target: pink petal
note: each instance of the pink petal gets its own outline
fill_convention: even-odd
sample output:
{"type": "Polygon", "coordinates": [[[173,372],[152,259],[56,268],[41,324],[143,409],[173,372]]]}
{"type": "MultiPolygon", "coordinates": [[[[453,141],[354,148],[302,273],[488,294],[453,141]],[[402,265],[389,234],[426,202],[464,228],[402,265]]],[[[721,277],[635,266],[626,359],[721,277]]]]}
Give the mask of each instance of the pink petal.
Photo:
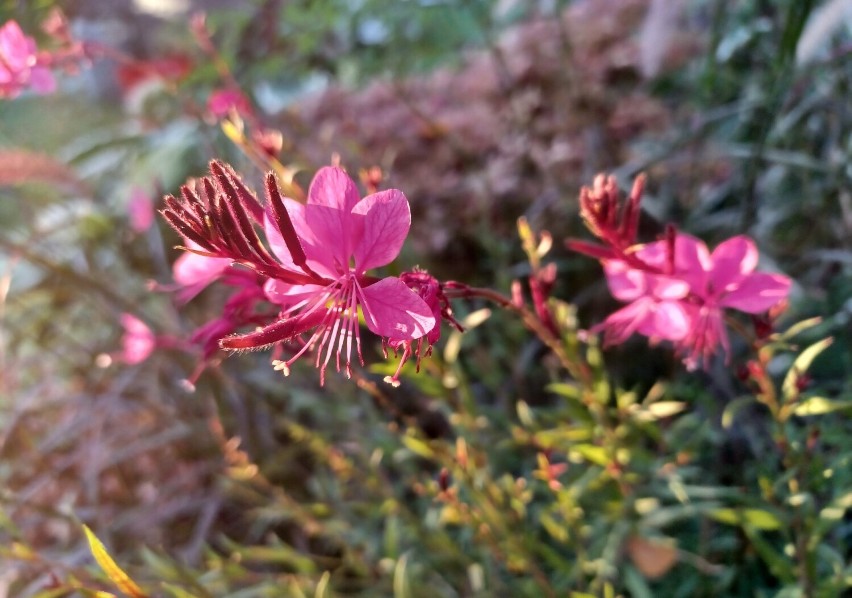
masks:
{"type": "Polygon", "coordinates": [[[310,185],[308,193],[308,204],[333,208],[347,214],[351,212],[360,199],[360,195],[355,184],[345,171],[337,167],[323,167],[315,175],[310,185]]]}
{"type": "Polygon", "coordinates": [[[787,277],[779,274],[755,273],[749,275],[738,284],[736,288],[724,295],[718,303],[722,306],[736,309],[749,313],[759,313],[767,310],[774,306],[788,296],[791,284],[791,280],[787,277]]]}
{"type": "MultiPolygon", "coordinates": [[[[223,274],[231,266],[231,260],[227,258],[216,258],[208,257],[185,251],[173,264],[173,279],[184,288],[178,295],[180,302],[188,302],[207,286],[223,274]]],[[[187,241],[185,246],[191,249],[201,249],[195,242],[187,241]]]]}
{"type": "MultiPolygon", "coordinates": [[[[677,277],[687,283],[693,292],[703,297],[706,293],[707,273],[712,265],[709,253],[705,244],[698,239],[689,235],[678,233],[675,240],[674,273],[677,277]]],[[[658,241],[642,246],[636,254],[639,259],[665,272],[669,270],[668,242],[664,241],[658,241]]]]}
{"type": "Polygon", "coordinates": [[[709,271],[712,267],[712,261],[709,252],[705,243],[699,239],[687,234],[678,233],[675,242],[675,268],[676,272],[696,273],[709,271]]]}
{"type": "Polygon", "coordinates": [[[122,345],[121,360],[129,364],[136,364],[145,360],[154,350],[156,343],[156,337],[149,327],[139,319],[128,313],[123,313],[120,318],[121,323],[125,331],[121,341],[122,345]]]}
{"type": "Polygon", "coordinates": [[[675,341],[682,339],[690,332],[691,322],[682,303],[675,301],[663,301],[655,304],[652,309],[652,317],[644,320],[638,331],[646,336],[675,341]]]}
{"type": "Polygon", "coordinates": [[[715,293],[719,293],[735,285],[745,276],[753,272],[757,264],[758,258],[758,251],[753,241],[745,236],[738,236],[727,240],[717,246],[711,256],[713,265],[710,279],[715,293]]]}
{"type": "Polygon", "coordinates": [[[286,283],[279,280],[269,279],[264,284],[263,288],[266,299],[273,303],[284,306],[293,306],[305,300],[318,295],[326,288],[319,285],[295,285],[286,283]]]}
{"type": "Polygon", "coordinates": [[[404,340],[411,340],[419,338],[428,333],[437,323],[429,306],[399,278],[387,277],[372,285],[361,289],[361,304],[367,326],[373,333],[386,338],[404,340]]]}
{"type": "Polygon", "coordinates": [[[51,71],[43,67],[34,67],[30,73],[30,83],[32,90],[39,94],[50,94],[56,91],[56,81],[51,71]]]}
{"type": "Polygon", "coordinates": [[[604,269],[609,289],[612,295],[617,299],[625,302],[634,300],[645,294],[647,290],[645,273],[630,267],[624,262],[620,260],[607,260],[604,264],[604,269]]]}
{"type": "Polygon", "coordinates": [[[597,332],[601,329],[605,329],[605,342],[606,346],[621,344],[636,332],[649,316],[653,301],[643,297],[631,303],[607,317],[603,323],[593,328],[591,332],[597,332]]]}
{"type": "Polygon", "coordinates": [[[130,194],[128,205],[128,211],[131,229],[137,233],[141,233],[147,230],[153,225],[155,216],[153,202],[147,193],[143,190],[139,188],[133,188],[130,194]]]}
{"type": "Polygon", "coordinates": [[[370,195],[359,202],[352,211],[353,215],[363,215],[363,225],[360,238],[355,239],[354,255],[356,271],[362,273],[370,269],[386,265],[397,257],[410,230],[411,218],[409,204],[404,194],[400,190],[392,189],[370,195]]]}
{"type": "MultiPolygon", "coordinates": [[[[290,253],[282,236],[270,215],[269,216],[268,208],[264,215],[264,219],[263,226],[266,238],[272,252],[285,267],[289,269],[297,269],[293,261],[290,253]]],[[[293,212],[287,204],[287,198],[284,198],[286,208],[298,233],[300,229],[293,212]]],[[[308,230],[304,223],[304,212],[301,205],[297,204],[300,208],[299,213],[301,217],[297,220],[301,223],[301,230],[308,230]]]]}
{"type": "Polygon", "coordinates": [[[679,299],[685,297],[689,291],[689,287],[687,283],[674,277],[659,275],[646,272],[628,266],[625,262],[618,260],[611,260],[605,263],[605,271],[609,288],[614,297],[622,301],[633,301],[644,295],[660,299],[679,299]]]}

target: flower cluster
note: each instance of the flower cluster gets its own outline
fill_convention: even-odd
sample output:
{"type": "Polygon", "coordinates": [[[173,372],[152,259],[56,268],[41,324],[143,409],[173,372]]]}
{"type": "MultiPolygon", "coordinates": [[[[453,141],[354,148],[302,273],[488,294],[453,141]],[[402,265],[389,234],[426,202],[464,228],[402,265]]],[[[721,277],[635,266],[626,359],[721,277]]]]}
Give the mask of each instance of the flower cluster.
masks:
{"type": "Polygon", "coordinates": [[[51,71],[45,66],[46,56],[38,52],[34,39],[24,34],[17,22],[8,20],[0,29],[0,98],[14,98],[27,89],[31,89],[37,93],[44,94],[51,93],[55,90],[56,84],[51,71]]]}
{"type": "MultiPolygon", "coordinates": [[[[238,287],[222,317],[204,327],[195,334],[209,345],[213,341],[226,350],[274,349],[274,366],[288,375],[293,362],[312,350],[322,383],[326,369],[334,359],[334,368],[351,376],[353,355],[363,365],[360,320],[390,348],[403,350],[402,362],[426,353],[439,336],[440,317],[449,311],[439,283],[423,271],[379,278],[367,273],[395,260],[409,231],[411,219],[408,201],[401,191],[394,189],[376,192],[361,199],[354,182],[340,167],[323,167],[310,184],[306,205],[281,195],[275,177],[268,173],[265,183],[265,203],[260,203],[231,167],[216,161],[210,164],[211,176],[181,188],[181,199],[167,195],[163,215],[172,227],[186,239],[186,253],[175,265],[175,279],[181,287],[181,299],[188,300],[215,279],[221,279],[238,287]],[[254,308],[260,303],[276,305],[276,313],[259,312],[254,308]],[[253,325],[251,332],[233,334],[238,328],[253,325]],[[258,231],[263,230],[268,246],[261,242],[258,231]]],[[[399,371],[386,380],[397,385],[399,371]]]]}
{"type": "Polygon", "coordinates": [[[615,178],[598,175],[592,188],[583,188],[580,198],[581,214],[588,228],[604,245],[573,240],[568,241],[569,248],[594,257],[602,262],[610,291],[614,297],[628,305],[612,314],[592,331],[603,330],[606,344],[620,344],[635,332],[656,340],[672,341],[689,369],[707,364],[718,348],[729,351],[729,343],[724,321],[724,309],[729,308],[752,314],[764,312],[782,303],[788,296],[791,280],[783,275],[755,272],[758,260],[758,251],[753,241],[745,236],[737,236],[720,243],[712,253],[701,240],[668,227],[664,239],[646,244],[636,244],[640,203],[644,179],[637,177],[628,201],[621,203],[615,178]]]}

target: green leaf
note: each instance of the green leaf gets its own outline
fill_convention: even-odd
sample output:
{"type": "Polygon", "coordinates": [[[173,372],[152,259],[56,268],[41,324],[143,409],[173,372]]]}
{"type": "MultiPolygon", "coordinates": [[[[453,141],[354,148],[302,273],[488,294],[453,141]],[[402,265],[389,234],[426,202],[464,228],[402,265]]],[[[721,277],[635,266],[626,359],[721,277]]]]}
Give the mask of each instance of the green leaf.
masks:
{"type": "Polygon", "coordinates": [[[755,397],[751,396],[745,396],[733,400],[727,404],[723,412],[721,420],[722,426],[726,429],[730,428],[734,421],[736,415],[746,407],[756,403],[755,397]]]}
{"type": "Polygon", "coordinates": [[[807,348],[796,358],[785,377],[782,386],[782,392],[785,400],[790,401],[798,394],[796,383],[799,377],[809,369],[814,359],[834,342],[832,337],[828,337],[811,345],[807,348]]]}
{"type": "Polygon", "coordinates": [[[610,461],[605,449],[601,447],[589,444],[580,444],[573,447],[573,450],[579,454],[588,461],[606,468],[610,461]]]}
{"type": "Polygon", "coordinates": [[[329,571],[325,571],[317,584],[314,595],[314,598],[331,598],[330,583],[331,575],[329,571]]]}
{"type": "Polygon", "coordinates": [[[808,416],[819,415],[852,408],[852,400],[834,400],[818,396],[813,396],[806,399],[796,406],[792,413],[801,417],[808,416]]]}
{"type": "Polygon", "coordinates": [[[744,527],[748,527],[759,530],[770,531],[779,529],[783,526],[783,522],[775,515],[767,510],[757,509],[742,509],[720,508],[712,510],[708,513],[710,517],[721,523],[744,527]]]}
{"type": "Polygon", "coordinates": [[[393,586],[393,592],[394,598],[411,598],[412,595],[409,581],[407,573],[407,554],[399,558],[394,569],[393,586]]]}
{"type": "Polygon", "coordinates": [[[419,456],[429,459],[434,459],[435,454],[432,448],[425,442],[409,434],[407,434],[402,437],[403,444],[410,450],[419,456]]]}

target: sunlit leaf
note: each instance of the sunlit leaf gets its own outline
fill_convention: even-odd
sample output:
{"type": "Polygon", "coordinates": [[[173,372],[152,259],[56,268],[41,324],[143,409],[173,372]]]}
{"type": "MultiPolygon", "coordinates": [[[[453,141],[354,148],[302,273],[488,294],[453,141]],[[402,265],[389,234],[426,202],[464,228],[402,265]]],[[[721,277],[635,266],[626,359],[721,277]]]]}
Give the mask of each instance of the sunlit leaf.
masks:
{"type": "Polygon", "coordinates": [[[814,359],[828,347],[832,344],[833,338],[829,337],[807,347],[795,360],[786,375],[782,385],[782,390],[784,398],[788,401],[797,396],[798,392],[796,386],[797,381],[799,377],[808,371],[814,359]]]}
{"type": "Polygon", "coordinates": [[[720,508],[709,511],[708,515],[717,521],[730,525],[747,526],[755,529],[767,531],[780,529],[784,523],[774,514],[766,510],[749,508],[745,509],[720,508]]]}
{"type": "Polygon", "coordinates": [[[798,416],[808,416],[819,415],[847,409],[852,409],[852,400],[834,400],[823,397],[813,396],[806,399],[796,406],[792,413],[798,416]]]}
{"type": "Polygon", "coordinates": [[[101,542],[88,526],[83,525],[83,530],[87,538],[91,552],[96,561],[107,576],[116,586],[121,591],[132,598],[147,598],[147,594],[117,565],[101,542]]]}

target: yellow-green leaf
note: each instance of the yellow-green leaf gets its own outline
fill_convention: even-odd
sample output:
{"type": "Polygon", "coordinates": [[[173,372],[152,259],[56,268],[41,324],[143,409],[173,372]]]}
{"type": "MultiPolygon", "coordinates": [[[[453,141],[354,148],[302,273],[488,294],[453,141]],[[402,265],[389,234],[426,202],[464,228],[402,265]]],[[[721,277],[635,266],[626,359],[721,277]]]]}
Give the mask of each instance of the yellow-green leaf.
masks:
{"type": "Polygon", "coordinates": [[[107,576],[120,591],[132,598],[148,598],[148,596],[115,562],[109,554],[103,544],[91,530],[88,526],[83,525],[83,529],[88,541],[91,552],[96,561],[107,576]]]}
{"type": "Polygon", "coordinates": [[[406,435],[402,437],[403,444],[410,450],[416,454],[427,459],[431,459],[435,457],[435,454],[431,447],[425,442],[411,435],[406,435]]]}
{"type": "Polygon", "coordinates": [[[795,360],[784,379],[782,386],[783,397],[788,401],[795,397],[798,393],[796,386],[797,379],[809,369],[814,359],[823,351],[832,344],[834,338],[828,337],[807,347],[795,360]]]}
{"type": "Polygon", "coordinates": [[[784,523],[775,515],[768,511],[760,509],[743,509],[719,508],[709,512],[710,517],[721,523],[731,525],[748,526],[756,529],[769,531],[780,529],[784,523]]]}
{"type": "Polygon", "coordinates": [[[796,416],[809,416],[825,414],[840,410],[852,408],[852,400],[834,400],[823,397],[815,396],[808,398],[795,407],[793,411],[796,416]]]}

